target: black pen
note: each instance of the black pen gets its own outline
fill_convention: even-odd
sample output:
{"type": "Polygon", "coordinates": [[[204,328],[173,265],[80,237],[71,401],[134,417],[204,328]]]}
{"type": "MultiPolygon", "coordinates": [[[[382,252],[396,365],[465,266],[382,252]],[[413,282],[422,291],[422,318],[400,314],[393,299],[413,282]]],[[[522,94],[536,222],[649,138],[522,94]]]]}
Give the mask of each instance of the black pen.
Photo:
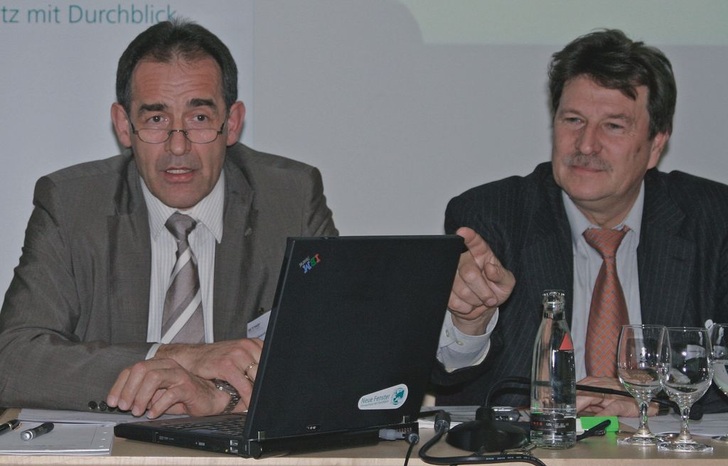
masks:
{"type": "Polygon", "coordinates": [[[21,438],[24,440],[30,440],[39,436],[47,433],[53,430],[54,426],[53,422],[46,422],[38,426],[21,432],[21,438]]]}
{"type": "Polygon", "coordinates": [[[2,424],[0,424],[0,434],[2,434],[8,431],[12,431],[18,427],[20,423],[16,418],[12,420],[2,424]]]}

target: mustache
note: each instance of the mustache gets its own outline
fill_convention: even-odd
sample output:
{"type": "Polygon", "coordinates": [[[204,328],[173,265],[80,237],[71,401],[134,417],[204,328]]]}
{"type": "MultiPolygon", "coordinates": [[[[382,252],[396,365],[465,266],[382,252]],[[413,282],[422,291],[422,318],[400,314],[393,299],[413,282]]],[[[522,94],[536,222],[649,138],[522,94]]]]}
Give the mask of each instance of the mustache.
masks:
{"type": "Polygon", "coordinates": [[[578,152],[568,156],[565,160],[565,164],[570,167],[586,168],[596,170],[611,171],[611,165],[597,156],[593,155],[588,155],[578,152]]]}
{"type": "Polygon", "coordinates": [[[188,155],[181,156],[173,155],[167,155],[159,158],[156,163],[156,168],[161,171],[172,168],[183,168],[196,169],[200,168],[199,159],[188,155]]]}

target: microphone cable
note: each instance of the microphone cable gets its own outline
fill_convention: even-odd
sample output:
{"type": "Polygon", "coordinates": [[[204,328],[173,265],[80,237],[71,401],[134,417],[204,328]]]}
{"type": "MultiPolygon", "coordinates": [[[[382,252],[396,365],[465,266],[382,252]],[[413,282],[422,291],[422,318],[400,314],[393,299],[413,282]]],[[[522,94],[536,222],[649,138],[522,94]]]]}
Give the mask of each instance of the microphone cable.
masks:
{"type": "MultiPolygon", "coordinates": [[[[513,384],[525,386],[530,386],[530,379],[525,377],[514,376],[504,378],[493,385],[486,395],[483,406],[486,407],[490,406],[490,399],[493,393],[502,386],[508,384],[513,384]]],[[[625,391],[608,388],[577,384],[576,389],[581,391],[611,395],[621,396],[633,398],[629,393],[625,391]]],[[[680,409],[676,403],[666,398],[657,397],[653,397],[651,401],[680,415],[680,409]]],[[[703,416],[703,407],[699,404],[694,404],[691,408],[689,420],[700,420],[703,416]]]]}
{"type": "MultiPolygon", "coordinates": [[[[577,390],[595,393],[600,393],[604,394],[621,396],[633,398],[628,392],[614,389],[577,384],[576,386],[577,390]]],[[[656,403],[661,407],[672,409],[675,413],[679,414],[680,412],[679,406],[674,402],[666,398],[654,397],[649,401],[656,403]]],[[[691,407],[689,419],[692,420],[700,420],[703,416],[703,410],[702,405],[695,404],[691,407]]]]}
{"type": "Polygon", "coordinates": [[[523,386],[530,387],[530,379],[525,377],[517,376],[510,376],[512,377],[507,377],[500,380],[493,385],[487,393],[483,403],[481,407],[487,407],[491,406],[490,401],[492,395],[499,389],[503,386],[510,384],[514,384],[518,386],[523,386]]]}
{"type": "Polygon", "coordinates": [[[425,462],[429,464],[454,466],[461,464],[479,464],[512,463],[519,462],[532,464],[535,466],[545,466],[547,465],[534,456],[524,453],[505,453],[486,455],[477,452],[466,456],[440,457],[430,456],[428,452],[449,430],[451,421],[450,416],[446,411],[441,410],[436,413],[434,424],[435,435],[422,446],[419,451],[419,457],[425,462]]]}
{"type": "Polygon", "coordinates": [[[410,432],[405,438],[405,440],[409,445],[407,452],[405,457],[404,466],[408,466],[409,458],[410,458],[416,444],[419,442],[420,438],[419,434],[414,432],[410,432]]]}

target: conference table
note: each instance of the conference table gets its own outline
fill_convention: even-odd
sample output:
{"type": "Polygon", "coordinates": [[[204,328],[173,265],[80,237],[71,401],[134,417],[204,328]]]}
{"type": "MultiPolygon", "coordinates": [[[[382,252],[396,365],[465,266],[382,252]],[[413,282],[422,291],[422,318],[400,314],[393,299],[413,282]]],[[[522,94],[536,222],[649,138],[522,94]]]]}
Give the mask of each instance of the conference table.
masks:
{"type": "MultiPolygon", "coordinates": [[[[61,465],[65,466],[84,465],[193,465],[197,466],[238,465],[242,464],[315,466],[340,465],[366,465],[385,466],[403,465],[409,445],[403,441],[382,441],[375,445],[338,450],[260,459],[246,459],[224,454],[210,453],[184,448],[152,444],[120,438],[115,438],[110,456],[73,456],[51,455],[23,456],[0,455],[0,464],[27,465],[61,465]]],[[[610,432],[600,437],[592,437],[579,441],[575,447],[565,450],[534,449],[530,453],[549,466],[574,466],[578,465],[601,466],[664,466],[689,464],[693,466],[726,466],[728,462],[728,443],[717,442],[705,437],[700,437],[715,448],[712,453],[671,453],[658,451],[653,447],[624,446],[617,444],[617,436],[627,434],[610,432]]],[[[441,457],[463,456],[471,453],[453,447],[440,440],[429,452],[430,456],[441,457]]],[[[419,448],[435,434],[430,428],[420,428],[422,440],[415,447],[409,461],[411,465],[426,465],[418,456],[419,448]]],[[[0,422],[13,418],[17,411],[7,410],[0,418],[0,422]]],[[[621,426],[628,432],[632,428],[621,426]]]]}

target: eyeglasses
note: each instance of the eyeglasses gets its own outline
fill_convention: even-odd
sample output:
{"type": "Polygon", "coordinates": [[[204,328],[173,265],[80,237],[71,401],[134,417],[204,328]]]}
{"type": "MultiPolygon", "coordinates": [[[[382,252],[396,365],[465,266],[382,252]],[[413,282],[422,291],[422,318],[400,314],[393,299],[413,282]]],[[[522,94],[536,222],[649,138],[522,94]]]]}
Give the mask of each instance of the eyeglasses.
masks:
{"type": "Polygon", "coordinates": [[[222,124],[219,130],[211,129],[173,129],[169,130],[163,129],[136,129],[131,121],[130,123],[132,132],[143,142],[151,144],[159,144],[164,143],[169,140],[173,133],[179,132],[183,134],[188,141],[198,144],[209,144],[216,140],[220,134],[222,134],[225,123],[222,124]]]}

